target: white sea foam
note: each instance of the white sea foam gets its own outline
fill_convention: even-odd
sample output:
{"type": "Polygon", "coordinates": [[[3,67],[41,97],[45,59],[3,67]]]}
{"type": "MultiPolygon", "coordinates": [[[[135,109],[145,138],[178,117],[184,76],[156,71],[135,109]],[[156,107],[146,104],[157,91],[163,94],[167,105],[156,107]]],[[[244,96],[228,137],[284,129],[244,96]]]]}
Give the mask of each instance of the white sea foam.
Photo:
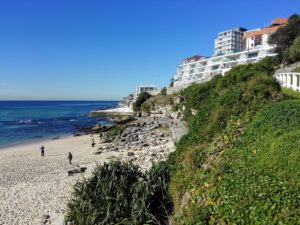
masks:
{"type": "Polygon", "coordinates": [[[32,120],[20,120],[19,123],[22,124],[28,124],[32,123],[32,120]]]}

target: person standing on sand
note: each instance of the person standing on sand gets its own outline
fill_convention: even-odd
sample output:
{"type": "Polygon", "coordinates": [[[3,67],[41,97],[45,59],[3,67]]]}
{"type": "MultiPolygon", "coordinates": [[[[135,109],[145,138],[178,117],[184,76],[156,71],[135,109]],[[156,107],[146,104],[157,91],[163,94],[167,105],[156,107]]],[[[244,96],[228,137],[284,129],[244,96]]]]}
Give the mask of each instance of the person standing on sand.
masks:
{"type": "Polygon", "coordinates": [[[73,157],[70,151],[68,156],[67,160],[68,159],[70,164],[72,164],[72,159],[73,157]]]}
{"type": "Polygon", "coordinates": [[[96,143],[95,142],[93,138],[92,141],[91,146],[94,147],[96,143]]]}
{"type": "Polygon", "coordinates": [[[40,147],[41,153],[41,157],[44,157],[44,153],[45,147],[43,145],[40,147]]]}

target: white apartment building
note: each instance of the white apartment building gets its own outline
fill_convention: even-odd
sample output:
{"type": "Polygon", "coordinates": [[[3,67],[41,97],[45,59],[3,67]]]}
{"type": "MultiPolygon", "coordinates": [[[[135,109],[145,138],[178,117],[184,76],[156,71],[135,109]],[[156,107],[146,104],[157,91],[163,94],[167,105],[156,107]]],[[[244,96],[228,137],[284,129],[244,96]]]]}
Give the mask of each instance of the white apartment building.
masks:
{"type": "Polygon", "coordinates": [[[247,30],[244,28],[240,27],[238,28],[237,28],[229,30],[222,32],[219,33],[217,38],[215,41],[215,55],[223,55],[238,52],[242,51],[242,38],[244,34],[247,30]]]}
{"type": "MultiPolygon", "coordinates": [[[[277,30],[281,26],[287,23],[287,19],[283,18],[278,18],[273,21],[271,26],[265,28],[246,31],[242,34],[238,34],[242,37],[240,44],[236,44],[236,46],[232,45],[225,50],[216,51],[214,56],[208,57],[195,56],[185,59],[179,67],[173,80],[173,86],[176,87],[194,83],[199,83],[207,81],[217,74],[221,74],[223,75],[233,67],[238,65],[245,64],[255,63],[268,56],[276,56],[275,50],[275,46],[269,45],[268,40],[269,36],[277,30]],[[240,45],[242,46],[240,51],[237,51],[240,45]]],[[[216,46],[223,41],[222,40],[216,41],[216,46]]],[[[244,28],[240,28],[240,32],[243,32],[244,28]]],[[[232,37],[231,34],[226,34],[226,36],[232,37]]],[[[231,32],[237,29],[232,29],[231,32]]],[[[223,33],[222,31],[219,35],[223,33]]]]}

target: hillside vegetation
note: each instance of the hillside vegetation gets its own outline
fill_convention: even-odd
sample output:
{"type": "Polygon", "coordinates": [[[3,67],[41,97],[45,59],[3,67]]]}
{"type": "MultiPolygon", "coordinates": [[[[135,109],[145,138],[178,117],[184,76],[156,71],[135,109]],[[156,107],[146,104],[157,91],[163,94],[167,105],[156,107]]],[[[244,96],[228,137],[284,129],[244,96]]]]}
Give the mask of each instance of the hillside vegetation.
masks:
{"type": "MultiPolygon", "coordinates": [[[[180,94],[184,100],[174,107],[182,111],[189,126],[189,133],[180,140],[175,152],[171,154],[167,162],[154,167],[148,172],[142,173],[139,168],[130,164],[115,162],[98,167],[90,178],[76,184],[68,208],[67,220],[80,224],[177,224],[181,225],[196,224],[285,224],[299,224],[300,218],[300,102],[299,96],[281,90],[279,84],[273,77],[274,61],[267,58],[256,64],[237,66],[223,76],[217,76],[207,83],[192,85],[180,94]]],[[[155,104],[165,103],[166,97],[152,98],[155,104]]]]}
{"type": "MultiPolygon", "coordinates": [[[[274,224],[291,225],[300,224],[300,94],[290,89],[282,89],[273,76],[278,63],[286,64],[300,61],[300,15],[292,15],[287,25],[280,28],[270,37],[269,42],[276,45],[278,56],[273,59],[266,58],[255,64],[235,66],[223,76],[215,76],[209,82],[192,85],[181,92],[179,96],[167,96],[165,89],[157,96],[153,97],[146,93],[141,93],[134,106],[134,110],[148,112],[159,106],[170,106],[184,117],[189,127],[189,132],[178,143],[175,152],[171,154],[167,162],[163,162],[146,172],[141,172],[139,168],[130,164],[115,162],[98,167],[90,178],[76,184],[68,208],[67,219],[78,224],[131,224],[135,225],[150,224],[194,225],[211,224],[245,224],[270,225],[274,224]]],[[[123,127],[116,127],[110,132],[117,132],[123,127]]]]}
{"type": "Polygon", "coordinates": [[[300,166],[299,162],[300,156],[300,100],[288,100],[281,92],[279,85],[272,76],[274,68],[270,59],[266,59],[257,64],[239,66],[234,68],[223,77],[219,76],[206,83],[194,85],[184,90],[182,94],[185,98],[184,116],[189,123],[189,133],[180,142],[175,153],[170,157],[169,162],[173,167],[170,185],[170,190],[174,205],[174,214],[173,219],[175,224],[299,224],[300,218],[300,166]],[[197,115],[191,116],[191,109],[197,110],[197,115]]]}

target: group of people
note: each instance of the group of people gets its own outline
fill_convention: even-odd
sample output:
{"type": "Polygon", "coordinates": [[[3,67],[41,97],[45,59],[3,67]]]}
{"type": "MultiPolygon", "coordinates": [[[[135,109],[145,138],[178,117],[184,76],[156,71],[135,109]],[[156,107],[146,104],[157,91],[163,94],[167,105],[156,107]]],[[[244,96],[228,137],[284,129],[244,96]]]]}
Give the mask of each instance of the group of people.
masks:
{"type": "MultiPolygon", "coordinates": [[[[41,152],[41,157],[44,157],[45,155],[45,148],[43,144],[40,148],[41,152]]],[[[70,151],[67,158],[68,159],[70,164],[72,164],[72,161],[73,157],[70,151]]],[[[93,148],[96,144],[93,138],[92,140],[91,145],[93,148]]]]}
{"type": "MultiPolygon", "coordinates": [[[[45,148],[43,144],[40,148],[41,152],[41,157],[44,157],[45,155],[45,148]]],[[[67,160],[68,159],[70,164],[72,164],[72,161],[73,157],[71,153],[72,152],[69,152],[68,156],[67,160]]]]}

